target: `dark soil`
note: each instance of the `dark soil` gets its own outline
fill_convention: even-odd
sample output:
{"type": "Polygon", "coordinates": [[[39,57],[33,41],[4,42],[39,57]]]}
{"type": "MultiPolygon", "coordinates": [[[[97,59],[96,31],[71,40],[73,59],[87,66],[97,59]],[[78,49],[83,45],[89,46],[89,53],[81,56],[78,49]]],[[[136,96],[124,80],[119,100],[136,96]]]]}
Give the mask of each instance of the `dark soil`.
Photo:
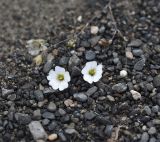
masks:
{"type": "Polygon", "coordinates": [[[48,135],[55,134],[59,135],[55,142],[137,142],[160,142],[160,42],[160,19],[159,15],[160,7],[160,2],[157,0],[118,0],[112,1],[111,5],[117,28],[127,40],[124,40],[118,32],[113,39],[112,43],[109,43],[113,36],[116,30],[114,21],[110,14],[108,8],[103,9],[109,2],[105,0],[16,0],[0,0],[0,87],[0,142],[33,142],[34,140],[28,125],[35,121],[39,121],[48,135]],[[72,79],[67,89],[61,92],[53,90],[48,84],[47,77],[49,70],[56,66],[61,66],[70,72],[72,79]],[[91,59],[103,64],[103,76],[100,81],[91,85],[84,81],[80,72],[85,64],[91,59]],[[34,57],[29,54],[26,45],[27,40],[39,38],[44,39],[48,42],[48,48],[46,52],[41,53],[43,56],[43,63],[38,66],[33,62],[34,57]],[[75,47],[67,47],[67,41],[57,44],[55,44],[67,38],[71,39],[76,39],[72,35],[79,33],[81,28],[89,21],[89,25],[77,36],[75,44],[75,47]],[[99,29],[98,33],[94,35],[90,32],[91,26],[97,26],[99,29]],[[126,70],[128,74],[125,78],[119,75],[121,70],[126,70]],[[73,103],[72,106],[65,105],[68,100],[73,103]],[[75,93],[82,94],[78,99],[74,96],[75,93]],[[82,16],[82,22],[77,21],[78,16],[82,16]],[[51,56],[54,58],[50,63],[48,61],[51,56]],[[135,97],[138,94],[140,96],[137,100],[135,97]]]}

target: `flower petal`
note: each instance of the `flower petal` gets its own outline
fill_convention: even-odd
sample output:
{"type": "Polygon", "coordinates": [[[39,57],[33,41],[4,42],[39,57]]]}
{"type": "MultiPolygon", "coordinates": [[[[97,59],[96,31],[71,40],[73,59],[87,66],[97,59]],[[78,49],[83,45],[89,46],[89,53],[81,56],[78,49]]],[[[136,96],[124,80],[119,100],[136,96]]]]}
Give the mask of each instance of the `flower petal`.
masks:
{"type": "Polygon", "coordinates": [[[87,61],[86,66],[91,67],[96,67],[97,66],[97,62],[95,61],[90,61],[92,62],[88,62],[87,61]]]}
{"type": "Polygon", "coordinates": [[[68,88],[68,83],[65,81],[64,81],[60,83],[59,86],[59,90],[61,91],[67,88],[68,88]]]}
{"type": "Polygon", "coordinates": [[[68,71],[66,71],[64,75],[65,81],[69,82],[71,79],[70,75],[68,71]]]}
{"type": "Polygon", "coordinates": [[[50,86],[55,90],[57,90],[59,87],[60,82],[59,84],[59,82],[55,80],[51,80],[49,83],[50,86]]]}
{"type": "Polygon", "coordinates": [[[87,74],[86,73],[83,77],[84,80],[91,84],[93,83],[93,79],[95,79],[93,77],[87,74]]]}
{"type": "Polygon", "coordinates": [[[51,80],[56,78],[56,74],[55,71],[51,70],[50,69],[49,75],[47,77],[48,80],[51,80]]]}
{"type": "Polygon", "coordinates": [[[103,70],[102,72],[103,65],[101,64],[99,64],[96,69],[96,71],[98,74],[102,74],[103,70]]]}
{"type": "Polygon", "coordinates": [[[93,81],[96,82],[100,80],[102,76],[102,74],[97,73],[94,77],[93,81]]]}
{"type": "Polygon", "coordinates": [[[85,75],[86,74],[87,74],[90,68],[86,66],[82,69],[81,73],[85,75]]]}
{"type": "Polygon", "coordinates": [[[56,72],[60,73],[61,72],[65,72],[65,69],[59,66],[56,66],[55,69],[56,72]]]}

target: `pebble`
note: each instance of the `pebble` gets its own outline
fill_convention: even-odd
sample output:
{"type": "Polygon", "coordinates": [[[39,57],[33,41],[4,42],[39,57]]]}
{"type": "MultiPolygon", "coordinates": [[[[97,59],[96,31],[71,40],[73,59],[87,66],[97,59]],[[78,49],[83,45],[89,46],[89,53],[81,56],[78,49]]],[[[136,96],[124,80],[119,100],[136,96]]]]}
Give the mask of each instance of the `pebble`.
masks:
{"type": "Polygon", "coordinates": [[[48,110],[52,112],[56,111],[57,108],[54,102],[50,102],[47,108],[48,110]]]}
{"type": "Polygon", "coordinates": [[[112,95],[107,95],[108,100],[112,102],[116,101],[115,100],[114,97],[110,96],[112,95]]]}
{"type": "Polygon", "coordinates": [[[96,86],[95,86],[91,87],[91,88],[87,90],[86,95],[89,96],[93,95],[98,89],[96,86]]]}
{"type": "Polygon", "coordinates": [[[145,106],[144,108],[144,112],[145,111],[147,115],[151,115],[151,110],[149,106],[145,106]]]}
{"type": "Polygon", "coordinates": [[[138,92],[134,90],[131,90],[130,93],[131,93],[134,100],[142,99],[141,98],[141,94],[138,92]]]}
{"type": "Polygon", "coordinates": [[[112,90],[118,92],[118,93],[122,93],[126,91],[127,89],[127,85],[124,83],[119,83],[117,84],[116,84],[112,86],[112,90]]]}
{"type": "Polygon", "coordinates": [[[74,55],[70,57],[69,62],[69,67],[71,67],[76,66],[80,64],[80,59],[75,55],[74,55]]]}
{"type": "Polygon", "coordinates": [[[145,61],[146,60],[142,59],[137,62],[136,63],[134,66],[134,69],[138,71],[141,71],[145,65],[145,61]]]}
{"type": "Polygon", "coordinates": [[[96,114],[92,111],[87,111],[84,116],[86,120],[91,120],[95,118],[96,116],[96,114]]]}
{"type": "Polygon", "coordinates": [[[88,51],[86,51],[85,56],[86,60],[90,61],[95,59],[96,55],[94,51],[90,50],[88,51]]]}
{"type": "Polygon", "coordinates": [[[48,140],[51,141],[55,141],[58,137],[58,135],[54,133],[52,135],[51,133],[48,137],[48,140]]]}
{"type": "Polygon", "coordinates": [[[122,77],[126,77],[128,73],[127,72],[126,70],[121,70],[120,73],[121,78],[122,77]]]}
{"type": "Polygon", "coordinates": [[[41,114],[40,109],[36,109],[38,110],[34,110],[33,114],[33,118],[37,120],[40,120],[41,118],[41,114]]]}
{"type": "Polygon", "coordinates": [[[154,48],[156,52],[160,53],[160,45],[156,45],[154,48]]]}
{"type": "Polygon", "coordinates": [[[91,37],[90,42],[92,47],[93,47],[97,44],[101,37],[102,36],[96,36],[92,38],[91,37]]]}
{"type": "Polygon", "coordinates": [[[144,132],[141,137],[141,138],[140,142],[148,142],[149,138],[149,136],[147,132],[144,132]]]}
{"type": "Polygon", "coordinates": [[[152,135],[156,133],[157,132],[155,127],[151,127],[148,131],[149,134],[152,135]]]}
{"type": "Polygon", "coordinates": [[[134,58],[132,52],[130,51],[126,51],[126,56],[127,58],[132,60],[134,58]]]}
{"type": "Polygon", "coordinates": [[[49,61],[45,63],[43,68],[43,72],[46,73],[47,73],[52,69],[53,63],[52,61],[49,61]]]}
{"type": "Polygon", "coordinates": [[[62,142],[68,141],[67,140],[67,139],[64,134],[63,132],[59,132],[58,134],[62,142]]]}
{"type": "Polygon", "coordinates": [[[91,34],[97,35],[96,34],[98,33],[99,29],[97,26],[91,26],[91,34]]]}
{"type": "Polygon", "coordinates": [[[74,98],[78,101],[82,102],[86,102],[88,98],[84,93],[77,93],[73,94],[74,98]]]}
{"type": "Polygon", "coordinates": [[[156,142],[156,138],[152,137],[152,139],[151,137],[149,142],[156,142]]]}
{"type": "Polygon", "coordinates": [[[3,97],[7,97],[8,95],[13,93],[14,91],[14,89],[8,89],[2,88],[2,95],[3,97]]]}
{"type": "Polygon", "coordinates": [[[55,115],[53,113],[49,112],[44,112],[42,115],[43,118],[49,119],[53,120],[51,119],[55,119],[55,115]]]}
{"type": "Polygon", "coordinates": [[[47,140],[48,136],[43,127],[39,121],[32,121],[29,125],[29,129],[31,133],[32,134],[35,141],[40,140],[47,140]]]}
{"type": "Polygon", "coordinates": [[[70,135],[73,134],[77,133],[77,131],[75,129],[71,128],[67,128],[66,130],[65,128],[65,133],[70,135]]]}
{"type": "Polygon", "coordinates": [[[18,123],[22,125],[26,125],[30,123],[31,121],[31,117],[27,114],[19,113],[15,113],[15,118],[18,123]]]}
{"type": "Polygon", "coordinates": [[[34,94],[37,101],[39,101],[39,102],[44,100],[44,96],[42,91],[41,90],[38,90],[34,91],[34,94]]]}
{"type": "Polygon", "coordinates": [[[159,106],[157,105],[153,106],[152,105],[152,110],[154,113],[158,113],[159,111],[159,106]]]}
{"type": "Polygon", "coordinates": [[[59,64],[59,65],[63,65],[61,66],[66,65],[67,65],[69,60],[69,57],[64,56],[60,59],[59,64]]]}
{"type": "Polygon", "coordinates": [[[61,116],[64,116],[66,113],[66,111],[61,108],[59,108],[58,111],[61,116]]]}
{"type": "Polygon", "coordinates": [[[130,47],[140,47],[142,45],[142,41],[139,39],[135,39],[131,41],[128,45],[130,47]]]}
{"type": "Polygon", "coordinates": [[[107,137],[111,137],[113,128],[113,125],[107,125],[105,128],[104,132],[107,137]]]}
{"type": "Polygon", "coordinates": [[[156,87],[160,87],[160,75],[156,75],[158,76],[154,77],[153,82],[154,86],[156,87]]]}
{"type": "Polygon", "coordinates": [[[16,98],[17,97],[16,94],[12,94],[8,95],[7,99],[11,101],[14,101],[16,98]]]}
{"type": "Polygon", "coordinates": [[[143,55],[143,51],[140,49],[133,49],[132,52],[134,56],[136,56],[141,57],[139,56],[143,55]]]}
{"type": "Polygon", "coordinates": [[[81,71],[78,67],[74,66],[72,69],[71,75],[72,77],[76,77],[81,75],[81,71]]]}
{"type": "Polygon", "coordinates": [[[74,107],[75,105],[73,101],[74,100],[68,99],[64,101],[65,106],[68,107],[74,107]]]}

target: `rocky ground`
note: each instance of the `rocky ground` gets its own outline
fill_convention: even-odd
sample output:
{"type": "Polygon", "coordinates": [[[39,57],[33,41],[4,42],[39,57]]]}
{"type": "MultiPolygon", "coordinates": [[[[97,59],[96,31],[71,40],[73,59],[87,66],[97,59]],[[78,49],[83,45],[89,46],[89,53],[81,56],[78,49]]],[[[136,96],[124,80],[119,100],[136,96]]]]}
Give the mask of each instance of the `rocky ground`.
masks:
{"type": "Polygon", "coordinates": [[[137,0],[133,1],[125,0],[116,0],[111,2],[112,11],[108,7],[104,8],[109,2],[105,0],[78,0],[80,1],[72,0],[40,0],[42,1],[34,0],[0,0],[0,7],[0,84],[0,142],[32,142],[42,138],[43,141],[68,142],[160,142],[160,41],[160,20],[159,18],[160,4],[159,0],[137,0]],[[70,73],[72,77],[69,88],[61,92],[52,90],[48,84],[46,77],[50,69],[58,65],[65,67],[70,73]],[[84,81],[80,72],[85,63],[94,60],[104,65],[102,79],[98,82],[91,85],[84,81]],[[25,45],[28,40],[42,38],[47,41],[47,50],[38,53],[38,55],[32,56],[25,45]],[[37,56],[42,57],[42,60],[35,62],[37,56]],[[128,75],[120,74],[122,70],[127,71],[128,75]],[[81,33],[80,30],[89,22],[89,24],[81,33]],[[68,38],[68,40],[59,44],[55,44],[68,38]],[[114,31],[120,31],[116,35],[114,31]]]}

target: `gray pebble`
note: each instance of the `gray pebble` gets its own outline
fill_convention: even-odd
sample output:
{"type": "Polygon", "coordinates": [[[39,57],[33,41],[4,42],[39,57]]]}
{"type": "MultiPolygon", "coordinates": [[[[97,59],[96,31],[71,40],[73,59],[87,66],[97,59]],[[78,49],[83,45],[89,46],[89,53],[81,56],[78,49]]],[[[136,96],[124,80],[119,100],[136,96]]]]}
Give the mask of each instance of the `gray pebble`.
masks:
{"type": "Polygon", "coordinates": [[[148,131],[149,134],[152,135],[156,133],[157,132],[155,127],[151,127],[148,131]]]}
{"type": "Polygon", "coordinates": [[[133,49],[132,53],[133,53],[134,56],[136,56],[140,57],[143,53],[144,52],[140,49],[133,49]]]}
{"type": "Polygon", "coordinates": [[[106,136],[111,137],[112,132],[113,128],[113,125],[107,125],[105,128],[104,132],[106,136]]]}
{"type": "Polygon", "coordinates": [[[154,86],[156,87],[160,87],[160,75],[156,75],[158,76],[154,77],[153,82],[154,86]]]}
{"type": "Polygon", "coordinates": [[[55,119],[55,117],[53,113],[49,112],[44,112],[42,115],[43,118],[50,119],[55,119]]]}
{"type": "Polygon", "coordinates": [[[52,112],[56,111],[57,108],[54,102],[50,102],[47,108],[48,110],[52,112]]]}
{"type": "Polygon", "coordinates": [[[126,91],[127,89],[127,85],[124,83],[119,83],[117,84],[116,84],[112,86],[112,90],[118,92],[118,93],[122,93],[126,91]]]}
{"type": "Polygon", "coordinates": [[[144,112],[145,111],[147,115],[151,115],[151,110],[149,106],[145,106],[144,108],[144,112]]]}
{"type": "Polygon", "coordinates": [[[84,93],[76,93],[72,95],[74,96],[74,98],[78,101],[82,102],[86,102],[88,98],[87,97],[84,93]]]}
{"type": "Polygon", "coordinates": [[[46,73],[47,73],[51,70],[53,63],[52,61],[49,61],[45,63],[43,68],[43,72],[46,73]]]}
{"type": "Polygon", "coordinates": [[[145,61],[146,60],[142,59],[137,62],[136,63],[134,66],[134,69],[138,71],[141,71],[145,65],[145,61]]]}
{"type": "Polygon", "coordinates": [[[148,142],[149,138],[149,136],[147,132],[144,132],[141,137],[141,138],[140,142],[148,142]]]}
{"type": "Polygon", "coordinates": [[[92,38],[91,37],[90,42],[92,47],[93,47],[97,44],[101,37],[102,36],[96,36],[92,38]]]}
{"type": "Polygon", "coordinates": [[[77,131],[75,129],[71,128],[67,128],[66,130],[65,128],[65,133],[70,135],[73,134],[77,133],[77,131]]]}
{"type": "Polygon", "coordinates": [[[36,109],[33,113],[33,118],[37,120],[40,120],[41,118],[41,113],[39,108],[37,111],[36,109]]]}
{"type": "Polygon", "coordinates": [[[59,64],[62,65],[67,65],[69,60],[69,57],[64,56],[60,59],[59,64]]]}
{"type": "Polygon", "coordinates": [[[94,87],[89,88],[86,93],[87,96],[91,96],[92,95],[96,92],[98,88],[96,86],[92,86],[94,87]]]}
{"type": "Polygon", "coordinates": [[[90,50],[88,51],[86,51],[85,56],[86,60],[90,61],[95,59],[96,55],[94,51],[90,50]]]}
{"type": "Polygon", "coordinates": [[[75,55],[74,55],[70,57],[69,62],[69,67],[71,67],[76,66],[80,64],[80,59],[75,55]]]}
{"type": "Polygon", "coordinates": [[[131,41],[128,45],[130,47],[138,47],[142,45],[142,41],[139,39],[135,39],[131,41]]]}
{"type": "Polygon", "coordinates": [[[37,101],[43,101],[44,100],[44,96],[42,91],[41,90],[37,90],[33,92],[35,93],[34,94],[37,101]]]}
{"type": "Polygon", "coordinates": [[[20,113],[16,113],[15,116],[16,121],[20,124],[22,125],[26,125],[30,123],[31,121],[31,117],[27,114],[20,113]]]}
{"type": "Polygon", "coordinates": [[[90,112],[86,112],[85,115],[84,115],[86,120],[91,120],[95,118],[96,116],[96,114],[92,111],[88,111],[90,112]]]}

